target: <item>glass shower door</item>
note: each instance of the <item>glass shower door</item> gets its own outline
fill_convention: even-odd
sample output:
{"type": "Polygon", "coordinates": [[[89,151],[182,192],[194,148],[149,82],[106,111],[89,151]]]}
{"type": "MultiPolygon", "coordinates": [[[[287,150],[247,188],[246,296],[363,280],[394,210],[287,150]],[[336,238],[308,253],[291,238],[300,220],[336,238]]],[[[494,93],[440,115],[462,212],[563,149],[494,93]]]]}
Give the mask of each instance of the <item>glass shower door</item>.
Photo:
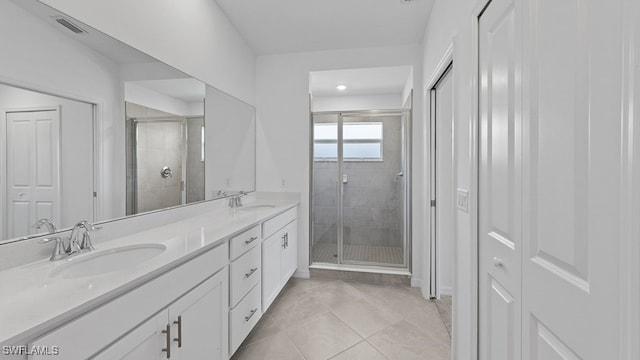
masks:
{"type": "Polygon", "coordinates": [[[404,128],[402,114],[359,115],[343,115],[342,120],[342,135],[339,144],[342,157],[338,162],[341,166],[340,180],[342,188],[341,209],[342,220],[341,263],[354,264],[388,266],[406,266],[404,222],[405,210],[405,153],[403,132],[404,128]]]}
{"type": "Polygon", "coordinates": [[[338,114],[313,114],[313,122],[312,195],[311,258],[312,262],[325,263],[338,263],[338,234],[340,229],[339,224],[339,202],[340,190],[338,184],[338,114]]]}
{"type": "Polygon", "coordinates": [[[387,113],[313,113],[312,118],[312,190],[311,259],[311,263],[362,265],[408,268],[407,210],[407,186],[406,182],[407,146],[406,140],[408,112],[395,111],[387,113]]]}

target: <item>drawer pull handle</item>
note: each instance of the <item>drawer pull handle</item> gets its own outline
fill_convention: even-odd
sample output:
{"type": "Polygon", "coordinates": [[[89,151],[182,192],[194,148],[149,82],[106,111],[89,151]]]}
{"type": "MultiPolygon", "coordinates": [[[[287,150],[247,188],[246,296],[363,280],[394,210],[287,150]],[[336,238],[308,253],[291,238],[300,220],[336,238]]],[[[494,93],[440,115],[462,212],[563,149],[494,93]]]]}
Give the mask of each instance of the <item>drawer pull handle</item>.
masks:
{"type": "Polygon", "coordinates": [[[286,239],[287,235],[285,233],[282,237],[282,248],[285,249],[286,249],[287,245],[286,239]]]}
{"type": "Polygon", "coordinates": [[[252,237],[248,240],[245,241],[245,244],[249,244],[254,241],[258,239],[257,238],[259,237],[256,236],[252,237]]]}
{"type": "Polygon", "coordinates": [[[252,310],[251,309],[250,315],[244,317],[246,323],[247,322],[254,316],[258,309],[256,308],[252,310]]]}
{"type": "Polygon", "coordinates": [[[177,321],[173,321],[173,323],[178,325],[178,336],[179,337],[172,339],[178,343],[178,348],[181,348],[182,344],[182,325],[181,316],[178,316],[178,320],[177,321]]]}
{"type": "Polygon", "coordinates": [[[245,274],[245,278],[249,278],[251,276],[256,272],[258,268],[256,267],[257,268],[250,269],[250,271],[249,272],[245,274]]]}
{"type": "Polygon", "coordinates": [[[164,330],[160,331],[164,334],[166,334],[166,348],[163,348],[162,351],[167,353],[166,357],[168,358],[166,359],[170,359],[171,353],[171,337],[170,333],[171,327],[169,324],[166,326],[166,330],[164,330]]]}

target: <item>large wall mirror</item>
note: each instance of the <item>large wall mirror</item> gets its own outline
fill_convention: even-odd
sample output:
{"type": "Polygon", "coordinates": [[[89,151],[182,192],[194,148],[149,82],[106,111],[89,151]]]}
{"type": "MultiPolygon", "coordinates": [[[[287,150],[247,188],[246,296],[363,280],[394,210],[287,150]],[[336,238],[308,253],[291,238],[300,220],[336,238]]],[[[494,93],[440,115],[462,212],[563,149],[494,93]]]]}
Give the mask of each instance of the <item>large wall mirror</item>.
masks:
{"type": "Polygon", "coordinates": [[[4,46],[0,61],[0,243],[24,239],[48,231],[34,226],[42,218],[51,219],[59,231],[81,220],[103,221],[155,211],[255,190],[255,111],[253,107],[53,9],[35,0],[12,0],[0,2],[0,42],[4,46]]]}

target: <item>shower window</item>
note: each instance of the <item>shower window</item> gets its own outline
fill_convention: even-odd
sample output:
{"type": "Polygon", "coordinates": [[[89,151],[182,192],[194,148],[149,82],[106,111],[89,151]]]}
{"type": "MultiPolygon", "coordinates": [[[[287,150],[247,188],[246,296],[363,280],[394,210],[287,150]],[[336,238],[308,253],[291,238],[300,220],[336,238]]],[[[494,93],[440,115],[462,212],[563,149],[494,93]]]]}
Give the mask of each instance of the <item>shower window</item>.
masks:
{"type": "MultiPolygon", "coordinates": [[[[343,128],[343,157],[344,161],[383,161],[383,122],[374,122],[360,123],[356,122],[354,123],[344,123],[343,128]]],[[[333,123],[318,123],[314,125],[314,161],[337,161],[337,124],[333,123]]]]}

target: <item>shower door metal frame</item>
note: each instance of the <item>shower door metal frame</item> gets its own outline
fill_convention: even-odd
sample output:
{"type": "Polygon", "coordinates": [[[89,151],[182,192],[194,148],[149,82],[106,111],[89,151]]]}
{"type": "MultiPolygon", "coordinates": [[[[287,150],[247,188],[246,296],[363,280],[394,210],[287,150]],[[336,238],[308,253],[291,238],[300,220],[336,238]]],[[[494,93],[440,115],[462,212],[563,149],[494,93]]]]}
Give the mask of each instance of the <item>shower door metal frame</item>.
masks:
{"type": "Polygon", "coordinates": [[[336,266],[345,265],[372,268],[370,267],[396,269],[411,269],[411,248],[412,244],[411,233],[411,133],[412,109],[388,109],[384,110],[342,111],[310,112],[310,190],[309,194],[310,200],[310,241],[309,264],[313,265],[313,252],[314,234],[313,227],[314,207],[313,191],[314,137],[314,115],[337,115],[337,160],[338,172],[337,177],[338,185],[338,207],[337,242],[338,264],[328,263],[336,266]],[[382,117],[385,116],[400,116],[401,126],[403,177],[404,188],[403,197],[403,216],[402,220],[403,264],[394,264],[349,260],[345,261],[343,251],[344,239],[343,235],[344,223],[344,184],[342,180],[344,173],[343,144],[344,146],[343,131],[344,117],[382,117]]]}

